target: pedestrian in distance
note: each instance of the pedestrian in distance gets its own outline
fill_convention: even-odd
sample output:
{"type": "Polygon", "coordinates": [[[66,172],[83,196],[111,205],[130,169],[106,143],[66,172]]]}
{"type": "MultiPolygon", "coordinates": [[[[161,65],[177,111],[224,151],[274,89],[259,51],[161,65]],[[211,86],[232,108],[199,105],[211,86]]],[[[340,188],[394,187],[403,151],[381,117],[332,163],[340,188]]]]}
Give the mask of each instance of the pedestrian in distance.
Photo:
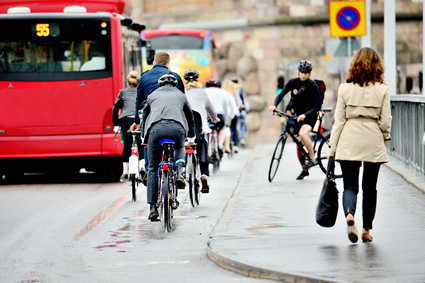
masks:
{"type": "Polygon", "coordinates": [[[294,125],[294,133],[299,135],[299,136],[306,147],[309,155],[309,160],[304,164],[304,159],[302,151],[297,146],[297,155],[302,168],[302,170],[296,180],[302,180],[309,175],[308,169],[318,164],[314,153],[313,144],[309,136],[313,129],[317,121],[317,116],[322,104],[322,97],[317,83],[311,79],[311,74],[313,67],[311,62],[307,60],[301,60],[298,66],[298,78],[293,78],[285,85],[280,93],[276,98],[273,105],[269,106],[269,111],[273,112],[277,107],[287,93],[291,91],[291,98],[287,106],[286,110],[288,114],[295,114],[299,117],[294,125]]]}
{"type": "Polygon", "coordinates": [[[159,143],[160,140],[167,138],[174,141],[174,158],[176,165],[176,187],[184,190],[185,184],[181,167],[185,166],[185,139],[188,138],[189,145],[194,145],[195,135],[194,123],[192,110],[185,94],[178,89],[178,80],[172,74],[167,74],[160,77],[158,81],[159,88],[150,94],[147,99],[143,111],[141,129],[142,133],[143,143],[148,145],[147,150],[149,166],[148,168],[147,191],[147,201],[150,205],[150,211],[148,219],[152,221],[157,221],[159,215],[156,206],[158,198],[158,168],[161,161],[163,148],[159,143]]]}
{"type": "Polygon", "coordinates": [[[359,189],[359,174],[360,168],[363,164],[362,188],[363,194],[363,226],[361,238],[363,242],[371,242],[373,238],[369,233],[376,213],[377,193],[376,187],[380,165],[388,161],[386,145],[391,138],[390,134],[392,118],[391,114],[389,89],[383,78],[384,70],[384,63],[380,55],[372,48],[364,47],[357,51],[350,63],[346,81],[341,84],[338,91],[338,95],[330,141],[330,148],[328,155],[333,157],[340,163],[343,176],[344,189],[343,194],[343,205],[345,218],[347,225],[347,232],[349,240],[354,243],[358,241],[358,233],[354,218],[356,212],[357,196],[359,189]]]}
{"type": "MultiPolygon", "coordinates": [[[[139,80],[139,75],[137,71],[131,71],[127,77],[127,87],[119,91],[119,93],[113,107],[113,126],[121,129],[121,133],[123,136],[124,145],[122,154],[123,168],[123,172],[120,181],[123,182],[128,180],[129,164],[129,158],[131,154],[132,138],[132,134],[128,132],[134,121],[134,109],[137,93],[136,87],[137,87],[139,80]],[[120,109],[121,111],[120,115],[118,115],[120,109]]],[[[143,152],[143,148],[141,144],[140,137],[137,138],[139,157],[141,168],[144,168],[143,152]]],[[[117,132],[118,128],[113,130],[117,132]]]]}
{"type": "MultiPolygon", "coordinates": [[[[221,120],[217,116],[217,114],[207,94],[203,88],[202,90],[202,85],[199,81],[198,83],[199,73],[196,69],[187,69],[184,74],[184,79],[186,82],[186,92],[187,98],[194,112],[199,113],[199,117],[201,118],[200,125],[200,134],[196,136],[197,152],[200,162],[202,190],[203,193],[208,193],[209,191],[208,179],[209,175],[209,163],[210,161],[208,151],[208,136],[211,131],[208,125],[207,117],[209,116],[215,124],[221,120]]],[[[195,116],[195,127],[197,125],[195,116]]]]}

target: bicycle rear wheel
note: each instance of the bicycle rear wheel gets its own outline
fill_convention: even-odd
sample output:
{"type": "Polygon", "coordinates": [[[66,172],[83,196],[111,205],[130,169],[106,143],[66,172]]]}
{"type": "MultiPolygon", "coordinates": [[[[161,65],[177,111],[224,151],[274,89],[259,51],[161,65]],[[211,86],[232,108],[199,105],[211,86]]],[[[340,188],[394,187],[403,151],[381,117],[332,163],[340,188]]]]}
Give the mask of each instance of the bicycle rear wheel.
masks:
{"type": "MultiPolygon", "coordinates": [[[[329,149],[330,139],[330,133],[329,133],[325,135],[324,135],[318,149],[318,155],[317,157],[319,165],[322,171],[326,174],[328,164],[327,153],[329,149]]],[[[342,172],[340,167],[336,163],[335,165],[335,170],[334,168],[335,174],[335,178],[341,178],[342,176],[342,172]]]]}
{"type": "Polygon", "coordinates": [[[188,176],[189,191],[189,195],[192,207],[193,206],[194,208],[196,206],[195,197],[195,179],[193,162],[192,161],[194,157],[193,158],[193,154],[189,154],[187,155],[186,172],[186,176],[188,176]]]}
{"type": "Polygon", "coordinates": [[[164,222],[164,231],[169,232],[171,231],[172,227],[172,217],[171,196],[171,183],[170,185],[171,180],[169,176],[168,172],[164,174],[163,187],[163,196],[164,198],[163,202],[164,222]]]}
{"type": "Polygon", "coordinates": [[[137,185],[138,184],[136,179],[136,175],[134,174],[130,174],[131,185],[132,189],[132,200],[135,202],[137,199],[136,191],[137,185]]]}
{"type": "Polygon", "coordinates": [[[282,156],[286,141],[287,137],[286,135],[281,135],[279,138],[274,151],[271,162],[269,170],[268,179],[271,183],[275,176],[280,163],[280,161],[282,156]]]}

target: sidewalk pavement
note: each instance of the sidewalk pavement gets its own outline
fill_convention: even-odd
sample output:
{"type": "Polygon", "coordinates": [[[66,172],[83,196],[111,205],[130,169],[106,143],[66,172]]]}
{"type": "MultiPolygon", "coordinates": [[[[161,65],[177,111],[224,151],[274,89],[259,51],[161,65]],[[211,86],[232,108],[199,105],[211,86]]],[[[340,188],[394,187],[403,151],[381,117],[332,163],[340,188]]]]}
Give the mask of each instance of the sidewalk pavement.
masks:
{"type": "MultiPolygon", "coordinates": [[[[337,180],[340,200],[337,222],[333,228],[321,228],[315,221],[315,210],[325,175],[318,166],[310,169],[310,175],[301,181],[295,179],[301,171],[295,152],[295,144],[289,143],[285,146],[284,156],[273,183],[268,182],[267,176],[274,144],[261,144],[256,146],[242,171],[238,184],[221,217],[210,236],[208,247],[208,257],[222,267],[251,277],[271,279],[286,282],[425,282],[425,193],[408,183],[404,178],[410,179],[405,171],[403,177],[394,172],[396,164],[382,166],[378,181],[378,203],[374,226],[370,233],[374,238],[372,243],[357,242],[353,244],[348,240],[341,200],[343,187],[341,178],[337,180]]],[[[355,217],[359,234],[362,227],[362,194],[359,192],[357,210],[355,217]]],[[[247,160],[241,160],[241,164],[247,160]]]]}

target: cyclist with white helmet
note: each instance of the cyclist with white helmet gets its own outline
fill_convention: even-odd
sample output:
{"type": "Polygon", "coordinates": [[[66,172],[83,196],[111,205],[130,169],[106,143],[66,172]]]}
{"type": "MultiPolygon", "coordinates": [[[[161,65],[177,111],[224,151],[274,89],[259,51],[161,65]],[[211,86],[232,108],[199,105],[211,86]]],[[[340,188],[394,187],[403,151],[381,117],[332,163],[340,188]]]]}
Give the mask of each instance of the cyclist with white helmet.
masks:
{"type": "Polygon", "coordinates": [[[191,107],[187,100],[186,95],[177,88],[178,84],[178,80],[171,74],[167,74],[160,77],[158,81],[159,88],[153,92],[147,97],[146,104],[143,110],[143,114],[141,126],[142,136],[144,139],[144,144],[148,144],[148,159],[149,165],[148,169],[147,190],[147,201],[150,205],[149,221],[157,221],[159,215],[156,206],[158,195],[158,176],[157,172],[162,155],[162,146],[158,143],[162,139],[167,138],[174,141],[174,151],[177,170],[176,185],[178,189],[184,188],[185,182],[182,173],[182,168],[185,164],[185,140],[187,136],[190,144],[194,145],[195,133],[193,115],[191,107]]]}
{"type": "Polygon", "coordinates": [[[298,78],[291,79],[284,87],[281,92],[276,98],[273,105],[269,106],[269,109],[272,113],[277,107],[287,93],[291,91],[291,98],[286,110],[292,114],[296,114],[298,118],[294,126],[294,132],[299,135],[302,141],[308,150],[309,160],[304,164],[303,154],[297,146],[297,155],[303,169],[297,179],[300,180],[309,175],[308,169],[318,164],[314,154],[313,145],[309,135],[313,128],[317,120],[317,114],[321,107],[322,102],[319,88],[315,81],[310,79],[313,67],[311,62],[307,60],[301,60],[298,66],[298,78]]]}

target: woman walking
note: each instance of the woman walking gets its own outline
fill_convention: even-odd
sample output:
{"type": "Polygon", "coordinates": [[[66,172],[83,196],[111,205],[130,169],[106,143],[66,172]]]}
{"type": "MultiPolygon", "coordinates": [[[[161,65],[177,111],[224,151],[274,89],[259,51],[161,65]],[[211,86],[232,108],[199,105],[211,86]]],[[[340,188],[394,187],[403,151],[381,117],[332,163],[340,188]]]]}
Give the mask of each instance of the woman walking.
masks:
{"type": "Polygon", "coordinates": [[[338,96],[330,142],[331,146],[328,155],[333,157],[340,163],[343,175],[344,190],[343,195],[343,207],[346,219],[348,239],[354,243],[358,241],[358,233],[354,218],[356,212],[357,196],[359,189],[359,174],[361,165],[363,164],[362,188],[363,192],[363,226],[361,238],[363,242],[371,242],[373,238],[369,233],[375,216],[377,200],[377,192],[376,187],[379,170],[382,163],[389,162],[386,150],[386,145],[390,139],[391,120],[390,99],[389,88],[384,82],[383,76],[384,72],[384,64],[382,58],[374,49],[366,47],[358,50],[351,60],[346,81],[341,84],[338,91],[338,96]]]}

